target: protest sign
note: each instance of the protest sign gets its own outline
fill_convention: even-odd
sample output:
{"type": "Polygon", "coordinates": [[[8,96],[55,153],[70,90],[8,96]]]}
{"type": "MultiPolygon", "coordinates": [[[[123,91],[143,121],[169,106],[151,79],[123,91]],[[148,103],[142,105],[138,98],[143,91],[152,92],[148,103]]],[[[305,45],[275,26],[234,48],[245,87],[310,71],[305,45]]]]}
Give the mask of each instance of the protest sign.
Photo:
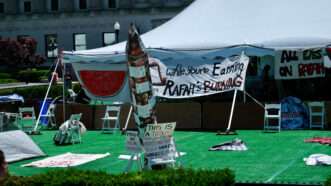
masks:
{"type": "Polygon", "coordinates": [[[275,79],[297,79],[312,78],[323,77],[325,76],[323,60],[322,49],[318,48],[316,49],[294,50],[282,50],[276,51],[275,62],[275,79]]]}

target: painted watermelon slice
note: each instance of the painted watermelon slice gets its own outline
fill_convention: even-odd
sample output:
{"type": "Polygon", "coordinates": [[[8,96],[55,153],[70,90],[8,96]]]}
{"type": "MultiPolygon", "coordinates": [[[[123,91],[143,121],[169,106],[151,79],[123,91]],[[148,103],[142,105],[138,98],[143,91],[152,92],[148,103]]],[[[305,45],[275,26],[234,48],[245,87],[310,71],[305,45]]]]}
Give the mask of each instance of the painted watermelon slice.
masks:
{"type": "Polygon", "coordinates": [[[124,84],[126,73],[125,71],[109,71],[97,70],[99,71],[91,70],[82,70],[78,72],[82,81],[85,89],[95,96],[105,97],[114,96],[118,93],[123,86],[124,84]]]}

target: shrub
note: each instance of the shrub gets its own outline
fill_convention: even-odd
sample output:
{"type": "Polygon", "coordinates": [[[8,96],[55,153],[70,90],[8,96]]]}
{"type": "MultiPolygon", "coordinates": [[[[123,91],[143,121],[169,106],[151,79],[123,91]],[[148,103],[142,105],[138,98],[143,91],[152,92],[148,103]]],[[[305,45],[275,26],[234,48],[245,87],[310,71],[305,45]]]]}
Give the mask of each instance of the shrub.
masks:
{"type": "Polygon", "coordinates": [[[19,71],[17,76],[18,80],[25,82],[40,82],[42,78],[48,75],[49,73],[49,71],[48,70],[44,70],[28,69],[30,70],[25,70],[19,71]]]}
{"type": "Polygon", "coordinates": [[[11,75],[8,73],[0,73],[0,79],[11,79],[11,75]]]}
{"type": "MultiPolygon", "coordinates": [[[[35,86],[31,87],[17,88],[10,89],[6,89],[0,90],[0,95],[7,95],[15,93],[20,95],[24,97],[24,99],[28,100],[43,99],[46,93],[48,87],[46,86],[35,86]]],[[[53,86],[52,86],[50,91],[49,93],[49,97],[55,98],[56,97],[62,96],[62,85],[55,85],[53,86]]],[[[80,89],[80,85],[76,84],[73,87],[75,91],[76,91],[80,89]]]]}
{"type": "Polygon", "coordinates": [[[11,83],[19,82],[15,79],[0,79],[0,84],[11,83]]]}
{"type": "Polygon", "coordinates": [[[331,186],[331,174],[326,181],[325,184],[325,186],[331,186]]]}
{"type": "Polygon", "coordinates": [[[24,177],[10,176],[4,179],[2,184],[5,186],[8,185],[14,186],[19,185],[33,186],[46,185],[63,186],[70,185],[74,186],[85,185],[93,186],[110,185],[114,185],[129,186],[133,185],[138,186],[147,185],[185,185],[183,186],[204,185],[206,186],[211,185],[230,186],[235,184],[233,172],[228,169],[220,170],[202,170],[182,169],[174,170],[172,169],[156,171],[150,171],[116,175],[110,175],[104,172],[85,171],[74,169],[68,169],[64,170],[62,169],[28,177],[24,177]]]}

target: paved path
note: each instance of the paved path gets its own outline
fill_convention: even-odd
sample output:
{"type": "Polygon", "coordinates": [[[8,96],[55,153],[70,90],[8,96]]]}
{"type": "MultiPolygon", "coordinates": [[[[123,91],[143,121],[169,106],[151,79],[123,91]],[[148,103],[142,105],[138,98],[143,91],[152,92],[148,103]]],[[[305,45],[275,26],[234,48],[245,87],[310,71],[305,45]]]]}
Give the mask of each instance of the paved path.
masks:
{"type": "Polygon", "coordinates": [[[0,84],[0,89],[16,88],[29,87],[35,86],[48,85],[48,83],[27,83],[29,84],[23,83],[10,83],[8,84],[0,84]]]}

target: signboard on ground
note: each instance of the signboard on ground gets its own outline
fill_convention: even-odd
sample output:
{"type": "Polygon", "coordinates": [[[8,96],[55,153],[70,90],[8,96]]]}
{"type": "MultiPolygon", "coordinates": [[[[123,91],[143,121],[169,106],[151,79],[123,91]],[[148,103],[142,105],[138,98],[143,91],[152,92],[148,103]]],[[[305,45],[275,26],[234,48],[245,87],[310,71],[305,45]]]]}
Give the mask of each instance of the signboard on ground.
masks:
{"type": "Polygon", "coordinates": [[[158,159],[167,160],[174,159],[176,151],[174,140],[172,136],[176,125],[176,123],[165,123],[163,124],[159,124],[147,125],[144,135],[143,141],[144,143],[145,157],[148,159],[153,160],[158,159]]]}

